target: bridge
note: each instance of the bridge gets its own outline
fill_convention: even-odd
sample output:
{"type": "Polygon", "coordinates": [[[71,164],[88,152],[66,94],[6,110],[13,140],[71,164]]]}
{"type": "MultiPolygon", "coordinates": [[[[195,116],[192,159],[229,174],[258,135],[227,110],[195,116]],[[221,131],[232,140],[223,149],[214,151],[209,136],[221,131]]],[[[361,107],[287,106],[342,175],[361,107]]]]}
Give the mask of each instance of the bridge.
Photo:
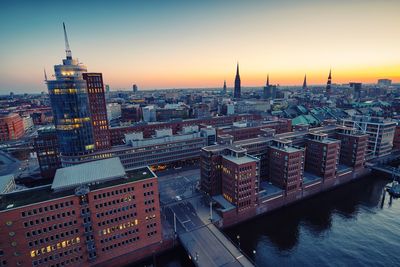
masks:
{"type": "Polygon", "coordinates": [[[223,266],[236,267],[250,267],[254,266],[250,259],[245,256],[210,220],[207,208],[202,205],[203,209],[199,209],[197,201],[201,201],[201,198],[195,198],[188,201],[180,201],[173,205],[164,208],[167,219],[174,227],[177,236],[193,262],[196,266],[203,267],[223,266]],[[197,205],[197,209],[193,208],[197,205]]]}

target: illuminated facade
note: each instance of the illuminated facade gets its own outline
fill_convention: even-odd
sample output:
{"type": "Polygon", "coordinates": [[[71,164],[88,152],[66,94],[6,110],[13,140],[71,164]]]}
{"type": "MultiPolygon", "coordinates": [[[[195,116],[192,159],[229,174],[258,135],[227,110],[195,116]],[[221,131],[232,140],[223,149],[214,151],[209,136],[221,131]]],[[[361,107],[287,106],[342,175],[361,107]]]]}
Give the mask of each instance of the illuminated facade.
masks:
{"type": "Polygon", "coordinates": [[[109,130],[108,125],[107,113],[104,88],[102,74],[100,73],[84,73],[83,76],[87,83],[87,89],[89,101],[89,105],[92,123],[93,129],[93,134],[95,145],[96,150],[102,150],[107,149],[111,147],[110,140],[109,130]]]}
{"type": "Polygon", "coordinates": [[[64,26],[64,30],[66,41],[66,59],[63,59],[63,64],[54,66],[55,74],[55,80],[46,80],[47,84],[52,108],[62,160],[64,156],[66,157],[90,153],[95,149],[93,134],[93,129],[91,120],[86,82],[83,78],[83,73],[87,71],[86,67],[78,62],[78,60],[72,58],[71,52],[69,48],[68,41],[64,26]]]}
{"type": "Polygon", "coordinates": [[[59,170],[67,169],[66,174],[79,177],[79,184],[74,184],[64,180],[58,171],[52,186],[43,186],[31,189],[17,191],[0,195],[1,199],[0,214],[2,221],[0,228],[2,239],[0,243],[0,260],[4,266],[93,266],[97,265],[116,266],[109,262],[118,257],[129,257],[133,254],[139,254],[147,247],[162,244],[161,225],[157,177],[147,168],[143,168],[125,172],[120,162],[107,160],[96,163],[83,164],[59,170]],[[93,174],[93,168],[100,169],[95,175],[90,176],[86,174],[93,174]],[[100,178],[96,178],[103,173],[108,173],[100,178]],[[70,169],[79,166],[79,169],[70,169]],[[62,181],[57,182],[60,177],[62,181]],[[107,165],[102,167],[98,165],[107,165]]]}

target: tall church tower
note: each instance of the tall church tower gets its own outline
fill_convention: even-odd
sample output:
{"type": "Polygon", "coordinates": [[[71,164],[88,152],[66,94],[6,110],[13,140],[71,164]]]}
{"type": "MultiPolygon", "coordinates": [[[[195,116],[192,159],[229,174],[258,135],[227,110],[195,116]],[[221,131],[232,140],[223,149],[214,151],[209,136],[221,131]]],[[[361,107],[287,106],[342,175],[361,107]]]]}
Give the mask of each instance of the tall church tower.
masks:
{"type": "Polygon", "coordinates": [[[330,97],[331,93],[331,71],[330,69],[327,83],[326,90],[326,94],[328,98],[330,97]]]}
{"type": "Polygon", "coordinates": [[[234,99],[240,99],[241,97],[241,82],[239,72],[239,66],[237,63],[237,69],[234,85],[234,99]]]}

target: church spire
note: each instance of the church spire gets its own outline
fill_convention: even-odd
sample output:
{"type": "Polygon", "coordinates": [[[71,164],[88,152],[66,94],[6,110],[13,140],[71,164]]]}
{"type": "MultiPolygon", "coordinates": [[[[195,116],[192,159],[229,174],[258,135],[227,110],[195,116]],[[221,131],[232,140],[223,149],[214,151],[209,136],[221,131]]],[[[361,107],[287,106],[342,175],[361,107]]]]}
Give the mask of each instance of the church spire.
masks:
{"type": "Polygon", "coordinates": [[[326,90],[326,94],[328,97],[328,99],[331,93],[331,69],[330,69],[327,82],[326,90]]]}
{"type": "Polygon", "coordinates": [[[46,82],[48,80],[46,70],[44,67],[44,76],[46,82]]]}
{"type": "Polygon", "coordinates": [[[70,49],[68,38],[66,30],[65,24],[63,21],[63,25],[64,35],[65,43],[66,59],[67,59],[71,60],[72,58],[72,53],[70,49]]]}
{"type": "Polygon", "coordinates": [[[241,82],[239,72],[239,65],[237,62],[237,67],[235,81],[234,93],[234,97],[235,99],[239,99],[241,96],[241,82]]]}
{"type": "Polygon", "coordinates": [[[307,78],[305,73],[302,89],[304,90],[304,91],[308,89],[307,86],[307,78]]]}

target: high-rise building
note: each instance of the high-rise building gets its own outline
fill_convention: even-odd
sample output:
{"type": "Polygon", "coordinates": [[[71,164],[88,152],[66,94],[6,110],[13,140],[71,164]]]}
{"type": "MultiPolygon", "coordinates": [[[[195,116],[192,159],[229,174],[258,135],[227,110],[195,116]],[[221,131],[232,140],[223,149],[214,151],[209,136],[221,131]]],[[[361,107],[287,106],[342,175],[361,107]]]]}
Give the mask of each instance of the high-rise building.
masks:
{"type": "Polygon", "coordinates": [[[55,80],[46,80],[48,88],[54,119],[63,164],[68,165],[74,161],[73,156],[90,153],[95,149],[93,134],[93,128],[90,113],[89,100],[87,90],[87,84],[83,77],[83,73],[87,72],[86,67],[73,58],[69,45],[65,26],[63,23],[66,51],[66,57],[63,61],[63,64],[54,66],[55,74],[55,80]]]}
{"type": "Polygon", "coordinates": [[[134,83],[132,87],[133,93],[137,93],[138,91],[138,86],[135,84],[134,83]]]}
{"type": "Polygon", "coordinates": [[[61,161],[59,155],[59,147],[55,128],[50,126],[39,128],[38,132],[38,136],[34,140],[34,148],[37,155],[38,160],[42,178],[52,179],[53,178],[58,168],[61,168],[61,161]]]}
{"type": "Polygon", "coordinates": [[[332,92],[331,91],[331,69],[329,72],[327,83],[326,90],[326,94],[328,98],[329,98],[332,92]]]}
{"type": "Polygon", "coordinates": [[[234,99],[240,99],[241,97],[241,82],[239,72],[239,66],[237,63],[237,69],[234,85],[234,99]]]}
{"type": "Polygon", "coordinates": [[[107,149],[111,147],[110,140],[108,124],[106,104],[105,97],[102,74],[100,73],[83,73],[83,79],[86,81],[91,119],[93,130],[93,134],[95,146],[95,150],[102,150],[107,149]]]}

